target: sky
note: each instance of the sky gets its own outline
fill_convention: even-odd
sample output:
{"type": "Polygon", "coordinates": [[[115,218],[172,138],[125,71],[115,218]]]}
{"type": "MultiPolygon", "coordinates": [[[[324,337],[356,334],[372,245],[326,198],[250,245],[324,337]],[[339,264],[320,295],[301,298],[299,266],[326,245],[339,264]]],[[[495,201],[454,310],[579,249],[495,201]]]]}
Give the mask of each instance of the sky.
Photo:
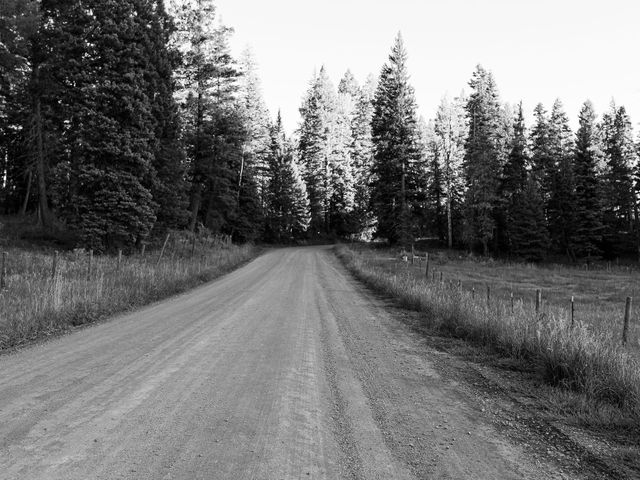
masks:
{"type": "Polygon", "coordinates": [[[428,119],[433,117],[443,95],[455,96],[469,89],[467,84],[476,65],[481,64],[493,73],[503,101],[511,103],[522,101],[527,117],[531,119],[534,106],[541,101],[549,111],[555,99],[560,97],[575,129],[580,108],[585,99],[592,100],[599,115],[607,110],[612,99],[630,113],[636,133],[640,130],[640,0],[405,0],[383,1],[361,0],[217,0],[218,19],[235,30],[230,44],[236,57],[249,46],[258,63],[264,98],[273,116],[281,109],[285,128],[290,132],[297,128],[300,119],[298,110],[315,71],[324,65],[336,86],[348,68],[362,84],[369,74],[378,75],[389,54],[397,33],[401,31],[408,54],[408,67],[421,115],[428,119]]]}

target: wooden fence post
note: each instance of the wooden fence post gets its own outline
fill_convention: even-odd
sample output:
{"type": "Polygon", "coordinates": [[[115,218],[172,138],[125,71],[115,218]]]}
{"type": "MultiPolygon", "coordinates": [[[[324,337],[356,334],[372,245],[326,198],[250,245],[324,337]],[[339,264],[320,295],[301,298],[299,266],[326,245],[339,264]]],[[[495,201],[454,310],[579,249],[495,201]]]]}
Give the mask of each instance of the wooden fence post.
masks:
{"type": "Polygon", "coordinates": [[[414,246],[412,243],[411,248],[411,264],[414,265],[415,257],[415,253],[414,246]]]}
{"type": "Polygon", "coordinates": [[[157,261],[156,266],[159,265],[160,262],[162,258],[166,247],[170,236],[169,232],[166,237],[162,248],[157,261]]]}
{"type": "Polygon", "coordinates": [[[4,289],[6,288],[7,266],[7,259],[8,253],[6,252],[2,252],[2,262],[0,268],[0,290],[4,289]]]}
{"type": "Polygon", "coordinates": [[[490,302],[491,293],[491,289],[490,285],[487,285],[486,290],[487,296],[486,301],[487,299],[487,306],[490,302]]]}
{"type": "Polygon", "coordinates": [[[440,283],[444,282],[443,281],[443,272],[440,272],[440,283]]]}
{"type": "Polygon", "coordinates": [[[572,296],[571,299],[571,327],[575,326],[574,325],[574,315],[575,311],[574,296],[572,296]]]}
{"type": "Polygon", "coordinates": [[[195,254],[196,242],[196,237],[195,232],[193,235],[191,248],[191,252],[190,257],[191,255],[192,259],[195,254]]]}
{"type": "Polygon", "coordinates": [[[144,257],[145,255],[146,245],[144,242],[142,245],[141,256],[144,257]]]}
{"type": "Polygon", "coordinates": [[[122,259],[122,250],[120,249],[118,250],[117,265],[117,271],[120,271],[121,267],[122,259]]]}
{"type": "Polygon", "coordinates": [[[541,291],[542,290],[538,289],[536,291],[535,308],[536,314],[539,314],[541,305],[541,291]]]}
{"type": "Polygon", "coordinates": [[[58,259],[58,251],[54,251],[54,253],[52,263],[52,271],[51,278],[54,279],[56,278],[57,269],[58,259]]]}
{"type": "Polygon", "coordinates": [[[513,290],[512,292],[511,290],[510,295],[511,312],[513,315],[514,311],[514,299],[513,290]]]}
{"type": "Polygon", "coordinates": [[[632,302],[632,297],[626,297],[625,311],[623,328],[622,339],[622,344],[626,344],[628,340],[628,334],[630,319],[631,310],[632,302]]]}
{"type": "Polygon", "coordinates": [[[93,267],[93,259],[94,253],[92,248],[89,252],[89,262],[87,271],[87,275],[90,279],[92,273],[93,267]]]}
{"type": "Polygon", "coordinates": [[[428,281],[429,277],[429,253],[426,253],[425,261],[426,261],[425,275],[428,281]]]}

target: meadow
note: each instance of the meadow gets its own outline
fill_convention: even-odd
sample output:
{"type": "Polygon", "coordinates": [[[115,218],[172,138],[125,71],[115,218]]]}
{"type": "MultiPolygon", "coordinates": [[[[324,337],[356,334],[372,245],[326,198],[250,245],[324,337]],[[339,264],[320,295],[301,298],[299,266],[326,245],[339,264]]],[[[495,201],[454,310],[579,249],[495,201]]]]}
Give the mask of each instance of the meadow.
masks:
{"type": "Polygon", "coordinates": [[[403,306],[425,313],[422,319],[425,326],[437,332],[463,339],[487,347],[501,355],[526,362],[539,372],[546,383],[583,394],[588,404],[574,408],[612,407],[635,419],[640,419],[640,353],[635,309],[631,309],[631,321],[627,343],[623,345],[621,340],[626,296],[632,296],[640,278],[640,273],[626,267],[611,267],[589,271],[563,266],[536,266],[456,257],[444,252],[431,252],[427,277],[424,252],[415,252],[423,258],[404,261],[398,250],[340,246],[336,250],[340,259],[357,277],[376,290],[396,298],[403,306]],[[542,301],[537,311],[535,306],[536,290],[541,290],[542,301]],[[570,300],[573,295],[575,302],[575,315],[572,322],[570,300]]]}
{"type": "Polygon", "coordinates": [[[93,255],[90,251],[76,250],[59,253],[49,250],[5,248],[5,288],[0,289],[0,350],[10,348],[121,312],[182,292],[220,276],[255,256],[257,250],[251,245],[237,246],[221,238],[209,236],[192,237],[175,233],[166,244],[164,249],[150,250],[129,255],[93,255]]]}

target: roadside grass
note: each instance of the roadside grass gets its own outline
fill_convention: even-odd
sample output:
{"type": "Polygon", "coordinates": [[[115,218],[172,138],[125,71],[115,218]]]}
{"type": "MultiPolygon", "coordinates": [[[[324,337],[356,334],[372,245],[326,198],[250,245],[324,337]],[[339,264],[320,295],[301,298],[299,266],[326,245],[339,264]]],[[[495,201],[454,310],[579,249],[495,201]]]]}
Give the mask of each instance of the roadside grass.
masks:
{"type": "Polygon", "coordinates": [[[137,254],[123,257],[119,266],[117,256],[92,256],[82,249],[58,255],[55,278],[53,274],[53,253],[13,248],[7,250],[7,267],[6,288],[0,292],[0,351],[63,331],[71,327],[91,323],[108,316],[185,291],[214,279],[232,270],[256,255],[257,249],[250,245],[238,246],[225,243],[213,237],[200,237],[195,244],[188,238],[175,238],[159,260],[160,251],[147,251],[145,255],[137,254]]]}
{"type": "MultiPolygon", "coordinates": [[[[501,289],[497,287],[487,302],[486,288],[475,287],[475,295],[471,292],[470,275],[482,275],[466,265],[469,273],[465,280],[461,275],[451,284],[443,274],[443,282],[427,279],[424,270],[403,265],[391,258],[389,251],[357,250],[338,245],[336,254],[351,272],[373,289],[396,298],[404,307],[422,312],[424,325],[437,332],[464,339],[489,348],[502,356],[517,359],[532,366],[547,384],[583,395],[587,403],[561,395],[566,409],[579,416],[596,409],[603,418],[623,417],[636,425],[640,420],[640,360],[630,347],[622,346],[619,339],[621,312],[619,301],[612,310],[606,304],[594,309],[595,301],[578,315],[572,326],[567,304],[546,303],[543,309],[537,314],[529,300],[517,299],[511,307],[510,295],[504,295],[509,281],[501,289]],[[461,287],[456,286],[458,278],[462,283],[461,287]]],[[[496,278],[510,278],[501,265],[502,272],[494,274],[496,278]]],[[[482,277],[476,277],[475,282],[486,283],[482,277]]],[[[453,265],[446,271],[453,273],[457,265],[453,265]]],[[[535,272],[536,276],[545,277],[544,273],[535,272]]],[[[438,265],[438,272],[443,270],[443,265],[438,265]]]]}

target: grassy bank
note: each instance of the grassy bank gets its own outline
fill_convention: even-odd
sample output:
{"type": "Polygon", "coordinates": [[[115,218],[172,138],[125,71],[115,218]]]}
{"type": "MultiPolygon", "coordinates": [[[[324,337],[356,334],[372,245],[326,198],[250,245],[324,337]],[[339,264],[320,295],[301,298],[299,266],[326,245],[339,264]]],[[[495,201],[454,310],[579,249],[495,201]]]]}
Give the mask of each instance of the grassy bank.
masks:
{"type": "Polygon", "coordinates": [[[92,256],[86,251],[65,252],[57,257],[54,277],[54,252],[35,252],[30,250],[8,249],[6,288],[0,292],[0,350],[12,347],[80,325],[90,323],[110,315],[143,305],[182,292],[211,280],[233,269],[256,255],[256,249],[252,246],[228,245],[214,239],[199,239],[192,254],[193,244],[188,240],[171,242],[159,262],[159,251],[149,251],[144,255],[123,256],[119,263],[117,256],[92,256]]]}
{"type": "Polygon", "coordinates": [[[640,363],[628,347],[621,346],[617,336],[595,329],[578,317],[572,326],[568,309],[548,303],[543,311],[537,314],[529,302],[515,301],[512,309],[510,299],[494,295],[488,302],[485,291],[473,293],[452,283],[427,280],[422,270],[402,266],[397,267],[378,252],[353,250],[341,245],[336,250],[338,256],[357,277],[374,289],[397,298],[403,306],[425,313],[423,317],[426,326],[438,332],[464,339],[489,347],[502,355],[528,362],[536,368],[547,383],[580,393],[593,405],[615,408],[636,421],[640,418],[640,363]]]}

